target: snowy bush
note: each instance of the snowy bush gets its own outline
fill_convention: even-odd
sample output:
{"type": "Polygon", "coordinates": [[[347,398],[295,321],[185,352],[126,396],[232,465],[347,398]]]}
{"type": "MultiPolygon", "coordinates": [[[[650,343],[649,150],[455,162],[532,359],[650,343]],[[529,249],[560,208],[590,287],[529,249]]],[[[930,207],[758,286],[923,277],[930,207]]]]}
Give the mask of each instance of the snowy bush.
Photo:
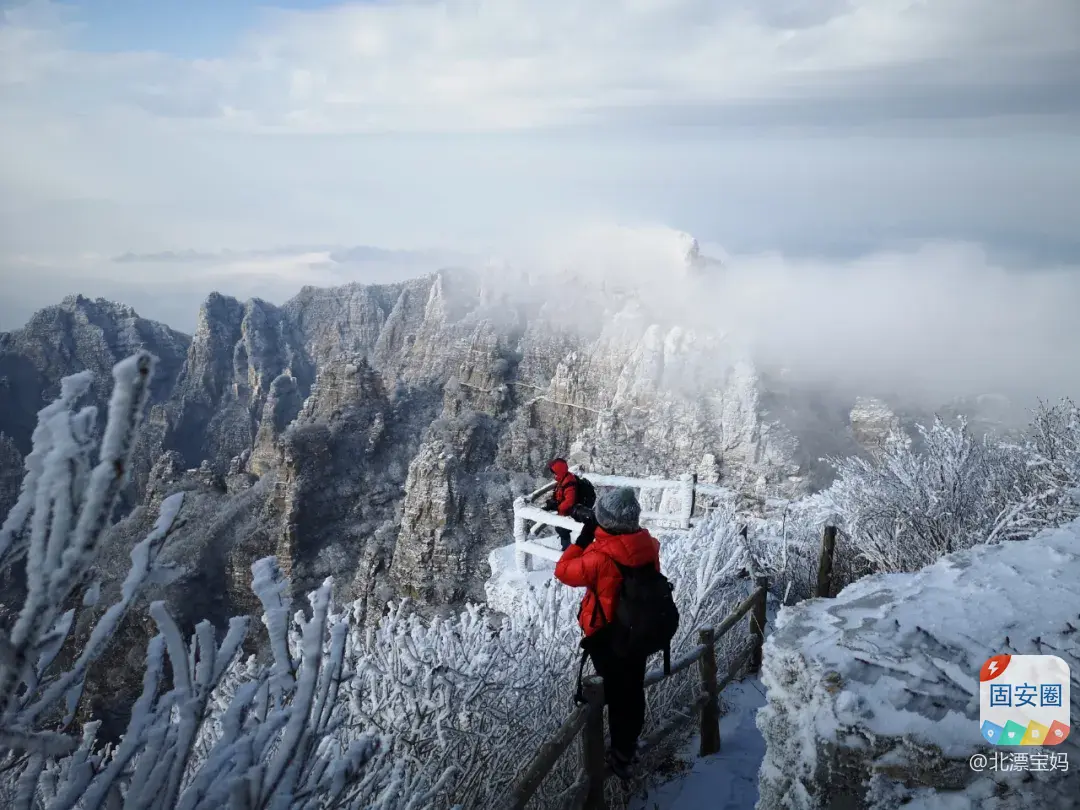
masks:
{"type": "Polygon", "coordinates": [[[1041,407],[1023,444],[1011,444],[989,437],[974,439],[963,420],[954,428],[937,419],[930,428],[920,427],[923,448],[917,451],[907,437],[893,433],[880,454],[871,459],[854,457],[831,461],[837,469],[837,481],[817,499],[823,511],[832,514],[859,554],[875,571],[894,572],[919,570],[944,554],[982,543],[1025,538],[1046,527],[1060,525],[1078,514],[1077,501],[1070,494],[1080,483],[1080,420],[1075,406],[1067,402],[1053,408],[1041,407]]]}
{"type": "Polygon", "coordinates": [[[725,504],[711,512],[709,516],[682,537],[675,535],[661,545],[661,568],[675,586],[675,597],[680,610],[680,626],[675,643],[692,646],[697,643],[696,634],[698,629],[714,625],[723,619],[731,602],[743,600],[749,591],[742,573],[755,569],[756,560],[749,545],[740,536],[738,520],[732,505],[725,504]]]}
{"type": "MultiPolygon", "coordinates": [[[[451,801],[466,808],[501,807],[518,771],[571,711],[577,656],[576,598],[569,590],[553,582],[527,597],[514,615],[503,617],[500,623],[483,608],[470,605],[456,617],[425,619],[411,611],[408,603],[395,605],[367,635],[353,634],[356,675],[345,688],[355,722],[392,734],[400,754],[435,771],[457,765],[458,775],[448,790],[451,801]]],[[[553,801],[560,788],[570,785],[571,770],[555,774],[544,789],[553,801]]]]}
{"type": "Polygon", "coordinates": [[[94,605],[100,588],[90,580],[99,545],[123,488],[155,361],[144,352],[118,364],[105,432],[95,465],[94,408],[74,409],[93,381],[86,372],[63,379],[59,400],[41,410],[18,501],[0,528],[0,566],[8,570],[18,559],[26,558],[25,597],[13,624],[0,630],[0,802],[5,807],[49,810],[106,808],[373,808],[399,810],[427,807],[451,773],[427,791],[410,765],[396,758],[387,737],[366,733],[352,724],[337,693],[350,674],[344,669],[350,622],[333,612],[329,580],[311,596],[311,617],[298,614],[290,628],[287,586],[271,557],[254,564],[254,589],[262,602],[273,660],[266,666],[236,660],[250,621],[245,617],[233,618],[222,641],[204,620],[187,642],[163,602],[148,607],[159,632],[148,644],[142,690],[120,743],[114,746],[97,745],[95,721],[77,731],[71,727],[88,668],[101,656],[144,585],[165,574],[158,557],[176,527],[183,504],[182,492],[165,499],[153,531],[131,550],[132,565],[117,602],[102,614],[67,670],[54,666],[82,606],[94,605]]]}
{"type": "MultiPolygon", "coordinates": [[[[757,570],[768,577],[772,591],[782,604],[789,605],[815,595],[823,531],[825,527],[844,525],[829,497],[833,494],[827,491],[787,503],[781,512],[766,519],[747,519],[749,550],[756,562],[757,570]]],[[[872,572],[870,565],[852,545],[851,538],[841,531],[837,534],[832,573],[833,593],[848,584],[872,572]]]]}
{"type": "Polygon", "coordinates": [[[1080,515],[1080,406],[1067,399],[1054,406],[1040,405],[1036,412],[1029,431],[1029,437],[1026,447],[1030,455],[1029,466],[1040,488],[1052,494],[1048,498],[1052,511],[1046,518],[1056,526],[1080,515]]]}

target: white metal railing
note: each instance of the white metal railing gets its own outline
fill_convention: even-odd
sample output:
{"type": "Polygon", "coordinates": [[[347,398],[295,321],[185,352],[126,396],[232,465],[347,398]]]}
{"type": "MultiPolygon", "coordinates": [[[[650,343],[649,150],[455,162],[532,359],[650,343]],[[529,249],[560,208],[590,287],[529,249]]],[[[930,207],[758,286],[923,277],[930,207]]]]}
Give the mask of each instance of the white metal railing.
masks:
{"type": "MultiPolygon", "coordinates": [[[[670,528],[689,529],[692,523],[697,494],[721,497],[730,495],[731,491],[724,487],[698,483],[694,473],[685,473],[677,479],[640,478],[584,472],[574,468],[573,472],[584,476],[597,487],[628,487],[640,490],[678,490],[680,494],[680,508],[677,513],[645,512],[641,514],[642,521],[670,528]]],[[[575,541],[584,525],[568,517],[564,517],[536,506],[535,501],[555,489],[555,482],[550,482],[535,491],[514,501],[514,535],[516,568],[523,573],[532,569],[529,557],[533,556],[557,562],[562,552],[533,539],[546,526],[568,529],[575,541]],[[531,521],[534,525],[529,530],[527,523],[531,521]]]]}
{"type": "Polygon", "coordinates": [[[571,530],[572,541],[576,539],[584,525],[579,522],[528,504],[525,498],[521,497],[514,501],[514,525],[515,559],[517,570],[523,572],[533,570],[529,560],[530,555],[557,562],[562,552],[530,539],[526,529],[526,521],[531,520],[540,526],[546,525],[571,530]]]}

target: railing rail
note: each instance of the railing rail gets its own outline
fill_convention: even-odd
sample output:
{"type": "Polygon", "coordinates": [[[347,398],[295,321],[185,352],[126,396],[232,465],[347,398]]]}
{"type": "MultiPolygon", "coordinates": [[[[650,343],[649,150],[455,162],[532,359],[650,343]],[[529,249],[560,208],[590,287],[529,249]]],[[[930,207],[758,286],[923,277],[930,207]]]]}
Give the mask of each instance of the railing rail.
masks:
{"type": "MultiPolygon", "coordinates": [[[[671,528],[688,529],[693,524],[698,495],[721,497],[731,495],[731,490],[717,485],[699,483],[695,473],[684,473],[677,479],[639,478],[588,472],[573,467],[573,472],[586,476],[595,486],[606,487],[625,486],[641,490],[674,489],[681,493],[679,512],[666,513],[647,511],[642,513],[641,519],[652,524],[671,528]]],[[[575,540],[583,525],[569,518],[560,516],[535,506],[536,501],[553,490],[556,483],[550,482],[536,490],[514,501],[514,535],[516,568],[522,572],[531,570],[530,557],[534,556],[553,561],[558,561],[559,552],[533,540],[545,525],[570,530],[575,540]],[[534,524],[530,529],[527,525],[528,521],[534,524]]]]}
{"type": "MultiPolygon", "coordinates": [[[[698,661],[701,680],[700,691],[689,705],[676,712],[660,726],[641,739],[640,746],[643,752],[653,748],[674,731],[698,717],[700,724],[700,754],[704,756],[716,753],[720,747],[718,698],[723,689],[744,671],[756,672],[760,666],[765,629],[768,582],[763,576],[755,579],[755,590],[716,627],[699,629],[699,644],[671,662],[671,675],[684,671],[698,661]],[[723,679],[718,682],[715,643],[734,627],[749,613],[749,639],[733,660],[723,679]]],[[[604,757],[603,712],[603,681],[595,676],[586,680],[583,686],[586,703],[576,708],[553,735],[545,741],[511,787],[508,806],[514,810],[524,810],[544,779],[578,736],[582,739],[582,771],[569,791],[568,810],[605,810],[604,783],[608,775],[604,757]]],[[[647,688],[668,678],[661,669],[648,671],[645,682],[647,688]]]]}

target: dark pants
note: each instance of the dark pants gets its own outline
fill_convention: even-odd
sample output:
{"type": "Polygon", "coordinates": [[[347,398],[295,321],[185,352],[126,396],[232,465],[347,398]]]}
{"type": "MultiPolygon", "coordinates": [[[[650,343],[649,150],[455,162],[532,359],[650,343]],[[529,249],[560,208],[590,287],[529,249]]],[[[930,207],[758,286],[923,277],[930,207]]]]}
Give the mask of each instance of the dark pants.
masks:
{"type": "Polygon", "coordinates": [[[608,708],[608,719],[612,751],[628,761],[633,755],[645,721],[646,703],[644,682],[647,663],[646,658],[637,656],[624,657],[614,654],[608,645],[602,641],[590,646],[590,656],[597,672],[603,679],[605,701],[608,708]]]}
{"type": "MultiPolygon", "coordinates": [[[[594,540],[595,531],[598,526],[594,519],[585,520],[577,541],[582,547],[586,547],[594,540]]],[[[571,530],[556,527],[555,530],[557,535],[560,539],[562,550],[565,551],[571,543],[571,530]]]]}
{"type": "Polygon", "coordinates": [[[571,531],[564,528],[555,527],[555,530],[560,540],[562,550],[565,551],[571,543],[571,531]]]}

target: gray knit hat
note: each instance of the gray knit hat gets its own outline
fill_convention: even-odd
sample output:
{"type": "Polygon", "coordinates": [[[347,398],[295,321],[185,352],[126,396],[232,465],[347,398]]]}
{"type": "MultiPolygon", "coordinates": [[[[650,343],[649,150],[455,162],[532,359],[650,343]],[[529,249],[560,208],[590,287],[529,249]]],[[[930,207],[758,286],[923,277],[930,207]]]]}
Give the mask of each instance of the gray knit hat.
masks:
{"type": "Polygon", "coordinates": [[[632,488],[625,487],[606,491],[597,499],[594,510],[594,514],[597,524],[609,534],[629,534],[640,530],[639,522],[641,507],[632,488]]]}

